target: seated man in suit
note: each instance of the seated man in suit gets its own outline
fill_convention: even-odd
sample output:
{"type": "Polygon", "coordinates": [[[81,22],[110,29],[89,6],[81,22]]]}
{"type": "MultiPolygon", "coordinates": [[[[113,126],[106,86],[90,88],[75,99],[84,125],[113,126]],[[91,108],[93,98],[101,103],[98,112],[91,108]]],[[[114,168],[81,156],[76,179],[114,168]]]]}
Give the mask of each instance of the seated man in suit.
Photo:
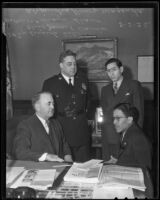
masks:
{"type": "Polygon", "coordinates": [[[137,124],[138,116],[139,115],[138,110],[134,107],[127,103],[121,103],[117,105],[116,105],[113,110],[113,122],[115,129],[117,133],[121,134],[121,142],[119,154],[118,159],[117,159],[112,156],[110,160],[105,162],[108,163],[112,163],[126,166],[145,167],[151,170],[151,146],[148,140],[141,129],[137,124]]]}
{"type": "Polygon", "coordinates": [[[41,161],[56,161],[61,162],[65,161],[68,162],[72,162],[71,152],[63,134],[63,132],[59,122],[54,119],[48,119],[53,115],[54,111],[54,101],[51,93],[47,92],[38,92],[32,99],[32,104],[35,111],[35,114],[26,120],[20,122],[17,128],[17,131],[13,147],[13,151],[16,159],[22,160],[41,161]]]}

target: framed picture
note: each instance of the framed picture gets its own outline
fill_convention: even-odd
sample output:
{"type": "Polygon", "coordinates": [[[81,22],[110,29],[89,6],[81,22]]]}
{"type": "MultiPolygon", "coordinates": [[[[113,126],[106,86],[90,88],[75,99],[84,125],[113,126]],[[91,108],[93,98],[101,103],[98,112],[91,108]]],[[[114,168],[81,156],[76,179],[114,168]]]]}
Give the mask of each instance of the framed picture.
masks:
{"type": "Polygon", "coordinates": [[[104,39],[90,38],[87,38],[83,39],[73,39],[63,40],[62,42],[64,51],[65,50],[69,49],[71,50],[77,54],[77,62],[78,70],[80,70],[86,74],[90,82],[91,81],[107,81],[108,79],[107,75],[105,72],[105,62],[109,59],[115,57],[117,57],[117,39],[104,39]]]}
{"type": "Polygon", "coordinates": [[[154,81],[154,56],[137,56],[138,66],[138,80],[141,82],[146,82],[153,83],[154,81]]]}

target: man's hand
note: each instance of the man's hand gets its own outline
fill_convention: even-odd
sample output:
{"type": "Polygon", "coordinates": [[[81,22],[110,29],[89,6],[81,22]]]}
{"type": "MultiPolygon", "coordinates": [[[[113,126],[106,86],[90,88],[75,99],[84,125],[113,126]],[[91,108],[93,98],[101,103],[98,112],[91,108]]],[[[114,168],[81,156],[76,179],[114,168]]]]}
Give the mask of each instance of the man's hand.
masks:
{"type": "Polygon", "coordinates": [[[56,155],[54,154],[47,154],[46,159],[46,161],[54,161],[59,162],[63,162],[65,161],[56,155]]]}
{"type": "Polygon", "coordinates": [[[65,155],[64,157],[64,161],[67,162],[73,162],[72,157],[71,155],[65,155]]]}
{"type": "Polygon", "coordinates": [[[110,160],[104,162],[104,163],[109,164],[117,164],[115,163],[119,160],[115,158],[111,155],[110,158],[110,160]]]}

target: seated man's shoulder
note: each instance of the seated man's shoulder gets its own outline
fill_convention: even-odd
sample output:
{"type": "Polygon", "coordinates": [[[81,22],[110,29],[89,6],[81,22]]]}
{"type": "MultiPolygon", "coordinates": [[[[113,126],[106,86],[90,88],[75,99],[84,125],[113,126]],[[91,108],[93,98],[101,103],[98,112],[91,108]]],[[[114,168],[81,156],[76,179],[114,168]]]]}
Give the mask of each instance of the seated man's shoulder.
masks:
{"type": "Polygon", "coordinates": [[[18,125],[19,126],[25,126],[29,124],[32,124],[34,122],[35,116],[33,115],[31,116],[29,116],[21,120],[20,121],[18,125]]]}
{"type": "Polygon", "coordinates": [[[56,119],[52,117],[53,118],[49,118],[51,119],[49,120],[51,124],[59,126],[61,126],[59,121],[57,120],[59,119],[56,119]]]}

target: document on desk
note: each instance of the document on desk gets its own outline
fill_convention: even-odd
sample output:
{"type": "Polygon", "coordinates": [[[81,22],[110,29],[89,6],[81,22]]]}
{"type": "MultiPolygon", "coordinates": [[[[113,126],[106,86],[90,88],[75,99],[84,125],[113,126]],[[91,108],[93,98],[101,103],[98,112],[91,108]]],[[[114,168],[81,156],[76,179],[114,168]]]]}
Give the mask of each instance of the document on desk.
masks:
{"type": "Polygon", "coordinates": [[[55,178],[56,170],[54,169],[41,170],[39,169],[32,169],[28,170],[25,170],[24,172],[18,180],[9,187],[14,188],[21,186],[27,186],[32,188],[41,190],[45,190],[49,187],[51,187],[53,183],[55,178]]]}
{"type": "Polygon", "coordinates": [[[24,167],[6,167],[6,185],[7,185],[13,182],[25,169],[24,167]]]}
{"type": "Polygon", "coordinates": [[[127,198],[130,199],[134,199],[134,196],[132,188],[117,188],[115,189],[114,187],[110,188],[112,187],[108,188],[98,188],[98,187],[94,189],[93,195],[93,199],[116,199],[114,198],[123,199],[127,198]]]}
{"type": "Polygon", "coordinates": [[[76,182],[93,183],[97,183],[99,182],[99,178],[103,164],[99,163],[99,165],[96,161],[95,165],[93,165],[91,166],[89,162],[88,166],[87,164],[88,168],[84,168],[83,164],[79,163],[74,163],[70,169],[68,171],[64,177],[64,181],[76,182]]]}
{"type": "Polygon", "coordinates": [[[123,188],[129,187],[144,191],[145,191],[146,188],[144,184],[144,178],[143,174],[142,169],[134,167],[125,167],[117,165],[104,165],[102,171],[100,178],[100,185],[103,187],[113,187],[113,186],[118,188],[119,187],[125,187],[123,188]]]}

